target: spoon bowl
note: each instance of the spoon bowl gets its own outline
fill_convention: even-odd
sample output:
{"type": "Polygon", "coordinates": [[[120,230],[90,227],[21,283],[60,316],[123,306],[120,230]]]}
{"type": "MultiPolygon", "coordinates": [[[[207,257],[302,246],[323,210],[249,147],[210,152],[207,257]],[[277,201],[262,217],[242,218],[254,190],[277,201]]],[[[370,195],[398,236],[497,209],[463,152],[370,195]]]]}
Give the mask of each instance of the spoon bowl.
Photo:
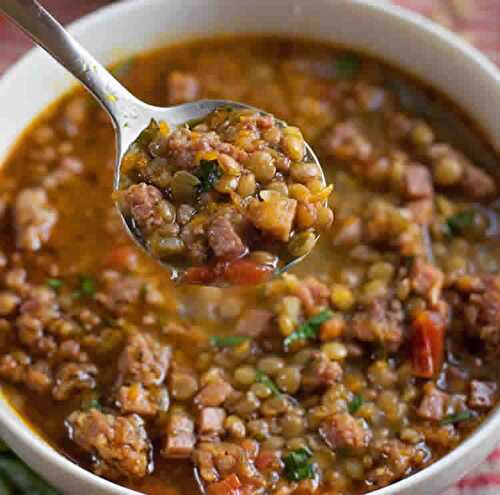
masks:
{"type": "MultiPolygon", "coordinates": [[[[134,96],[102,65],[65,30],[60,23],[35,0],[0,0],[0,10],[4,13],[41,47],[51,55],[81,82],[107,112],[111,119],[115,130],[116,142],[116,157],[114,171],[114,191],[120,190],[120,172],[123,158],[141,134],[152,121],[166,123],[169,129],[175,129],[184,126],[190,122],[203,119],[209,114],[222,107],[234,110],[246,109],[255,111],[263,115],[269,115],[264,111],[245,104],[226,100],[201,100],[170,107],[159,107],[147,104],[134,96]]],[[[144,240],[130,219],[118,208],[127,231],[137,244],[150,254],[146,247],[144,240]]],[[[309,145],[305,142],[305,151],[304,160],[315,164],[320,173],[318,178],[325,187],[326,183],[324,174],[318,159],[309,145]]],[[[181,280],[186,268],[162,262],[173,280],[181,280]]],[[[274,271],[274,275],[284,272],[302,260],[308,253],[301,256],[290,257],[285,264],[274,271]]],[[[279,127],[287,127],[285,122],[274,119],[279,127]]],[[[315,243],[320,236],[316,231],[315,243]]]]}

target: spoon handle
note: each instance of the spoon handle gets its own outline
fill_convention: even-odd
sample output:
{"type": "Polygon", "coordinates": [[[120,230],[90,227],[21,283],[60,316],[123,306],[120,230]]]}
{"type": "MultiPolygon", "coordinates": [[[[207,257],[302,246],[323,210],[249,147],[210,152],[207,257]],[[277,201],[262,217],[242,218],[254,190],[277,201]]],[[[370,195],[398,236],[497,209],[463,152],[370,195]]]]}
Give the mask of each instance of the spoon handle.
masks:
{"type": "Polygon", "coordinates": [[[110,74],[95,58],[72,37],[53,16],[48,13],[37,0],[0,0],[0,9],[30,37],[37,44],[49,53],[82,83],[96,98],[109,114],[116,128],[122,128],[127,119],[137,111],[139,101],[110,74]]]}

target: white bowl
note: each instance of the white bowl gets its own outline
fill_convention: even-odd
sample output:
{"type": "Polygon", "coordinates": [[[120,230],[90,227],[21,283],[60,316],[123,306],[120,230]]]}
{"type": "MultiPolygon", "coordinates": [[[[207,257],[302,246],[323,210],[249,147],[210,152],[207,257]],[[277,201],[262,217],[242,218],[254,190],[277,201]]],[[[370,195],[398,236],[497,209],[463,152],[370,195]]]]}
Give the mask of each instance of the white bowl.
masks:
{"type": "MultiPolygon", "coordinates": [[[[127,56],[183,39],[227,33],[278,33],[332,41],[370,53],[401,67],[446,93],[476,121],[480,123],[496,150],[500,152],[500,123],[498,103],[500,99],[500,72],[480,53],[454,35],[419,16],[375,0],[209,0],[142,0],[120,2],[99,11],[75,23],[70,29],[82,43],[103,62],[109,63],[127,56]]],[[[0,80],[0,162],[5,158],[21,133],[39,112],[70,88],[75,81],[39,49],[30,52],[0,80]]],[[[80,468],[56,452],[27,427],[16,413],[4,400],[0,400],[0,434],[23,459],[64,493],[69,495],[98,494],[132,495],[136,493],[100,478],[80,468]]],[[[373,493],[379,495],[423,495],[438,494],[482,461],[500,440],[500,410],[497,409],[470,438],[441,460],[413,476],[373,493]]]]}

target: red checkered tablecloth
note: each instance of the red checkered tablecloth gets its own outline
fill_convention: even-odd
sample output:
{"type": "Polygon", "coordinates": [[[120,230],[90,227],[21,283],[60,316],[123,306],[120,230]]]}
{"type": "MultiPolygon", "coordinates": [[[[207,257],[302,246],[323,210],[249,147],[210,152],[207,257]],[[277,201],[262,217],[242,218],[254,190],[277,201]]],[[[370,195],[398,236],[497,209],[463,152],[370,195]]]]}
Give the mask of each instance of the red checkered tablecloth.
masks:
{"type": "MultiPolygon", "coordinates": [[[[500,0],[393,0],[393,2],[410,9],[414,10],[459,33],[484,52],[494,61],[500,65],[500,0]]],[[[500,446],[486,462],[442,495],[500,495],[500,446]]],[[[31,46],[26,37],[0,16],[0,74],[31,46]]],[[[68,22],[114,0],[41,0],[62,22],[68,22]]]]}

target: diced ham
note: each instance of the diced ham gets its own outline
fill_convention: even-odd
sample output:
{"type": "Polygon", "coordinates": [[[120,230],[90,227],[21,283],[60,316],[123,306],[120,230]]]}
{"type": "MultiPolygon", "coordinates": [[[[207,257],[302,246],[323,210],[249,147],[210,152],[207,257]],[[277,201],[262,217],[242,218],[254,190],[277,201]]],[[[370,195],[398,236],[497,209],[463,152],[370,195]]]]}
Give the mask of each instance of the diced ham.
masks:
{"type": "Polygon", "coordinates": [[[226,417],[226,413],[223,408],[215,407],[206,407],[200,411],[198,419],[197,428],[198,434],[203,437],[206,438],[212,437],[220,435],[224,432],[224,421],[226,417]]]}
{"type": "Polygon", "coordinates": [[[260,230],[280,241],[288,242],[294,221],[297,207],[297,200],[281,197],[280,198],[264,201],[253,200],[250,204],[247,210],[248,217],[258,230],[260,230]]]}
{"type": "Polygon", "coordinates": [[[262,309],[247,309],[240,317],[236,325],[235,333],[238,335],[246,336],[254,338],[258,338],[266,333],[270,330],[273,314],[271,311],[262,309]]]}
{"type": "Polygon", "coordinates": [[[348,448],[359,449],[367,447],[371,437],[371,433],[360,420],[355,418],[347,413],[340,413],[332,416],[324,420],[320,425],[319,430],[320,434],[329,447],[333,449],[344,448],[348,448]]]}
{"type": "Polygon", "coordinates": [[[430,382],[425,388],[425,392],[417,411],[418,416],[427,420],[440,421],[446,416],[449,402],[449,395],[439,390],[430,382]]]}
{"type": "Polygon", "coordinates": [[[175,411],[169,418],[167,425],[167,431],[165,447],[161,454],[165,457],[172,459],[189,459],[192,453],[196,442],[196,439],[194,433],[194,422],[188,414],[180,411],[175,411]]]}
{"type": "Polygon", "coordinates": [[[367,161],[372,155],[373,151],[373,147],[370,141],[354,122],[348,121],[339,123],[329,132],[326,135],[322,142],[322,147],[325,153],[342,160],[356,160],[367,161]]]}
{"type": "Polygon", "coordinates": [[[211,248],[217,258],[223,260],[232,260],[243,256],[247,250],[247,248],[235,230],[229,219],[223,216],[217,216],[211,223],[208,229],[208,241],[211,248]]]}
{"type": "Polygon", "coordinates": [[[424,166],[419,164],[413,163],[406,166],[404,170],[403,181],[403,193],[410,199],[418,199],[430,197],[433,195],[433,186],[431,172],[424,166]]]}
{"type": "Polygon", "coordinates": [[[233,390],[230,384],[226,382],[221,380],[205,385],[201,390],[196,396],[194,400],[197,405],[204,407],[217,407],[224,403],[224,402],[229,396],[233,390]]]}
{"type": "Polygon", "coordinates": [[[485,408],[486,409],[493,407],[495,403],[497,392],[497,384],[494,382],[489,382],[476,380],[472,380],[470,384],[470,393],[469,397],[468,404],[471,408],[481,409],[485,408]]]}

